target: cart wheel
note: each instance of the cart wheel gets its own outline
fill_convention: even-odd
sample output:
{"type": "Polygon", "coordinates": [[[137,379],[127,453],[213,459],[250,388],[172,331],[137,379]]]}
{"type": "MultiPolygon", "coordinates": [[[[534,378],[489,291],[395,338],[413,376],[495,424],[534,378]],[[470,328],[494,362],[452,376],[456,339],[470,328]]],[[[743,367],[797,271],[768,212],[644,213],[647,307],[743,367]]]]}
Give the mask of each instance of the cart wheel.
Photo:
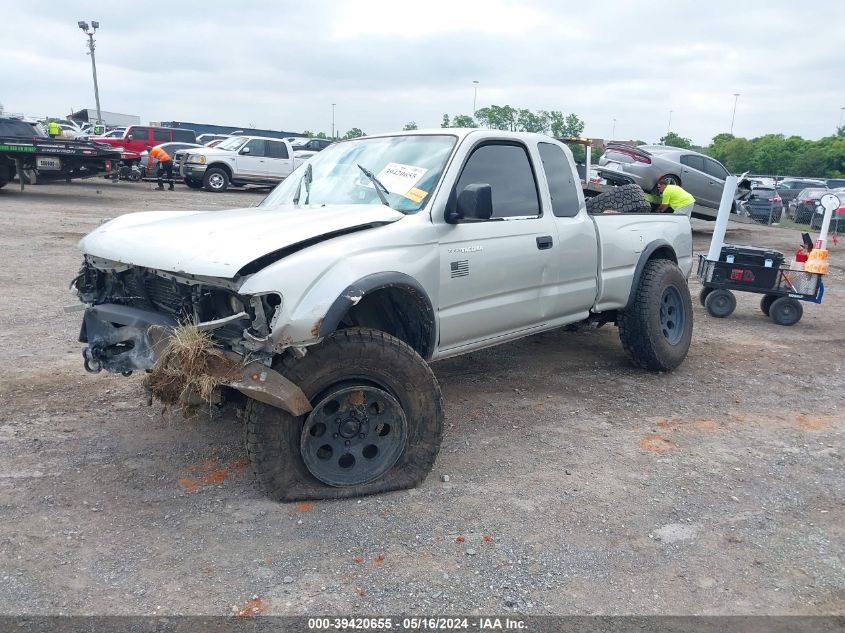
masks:
{"type": "Polygon", "coordinates": [[[771,304],[769,312],[772,319],[776,324],[787,326],[793,325],[801,319],[803,314],[803,309],[799,301],[789,297],[779,297],[771,304]]]}
{"type": "Polygon", "coordinates": [[[761,310],[766,316],[770,316],[770,309],[774,301],[776,301],[779,297],[776,295],[764,295],[761,300],[760,305],[761,310]]]}
{"type": "Polygon", "coordinates": [[[723,318],[729,316],[734,310],[736,306],[736,300],[734,294],[728,290],[722,289],[713,289],[705,299],[705,307],[710,315],[717,318],[723,318]]]}
{"type": "Polygon", "coordinates": [[[703,287],[699,293],[699,300],[701,305],[704,306],[706,305],[706,299],[709,294],[714,290],[714,288],[708,287],[703,287]]]}

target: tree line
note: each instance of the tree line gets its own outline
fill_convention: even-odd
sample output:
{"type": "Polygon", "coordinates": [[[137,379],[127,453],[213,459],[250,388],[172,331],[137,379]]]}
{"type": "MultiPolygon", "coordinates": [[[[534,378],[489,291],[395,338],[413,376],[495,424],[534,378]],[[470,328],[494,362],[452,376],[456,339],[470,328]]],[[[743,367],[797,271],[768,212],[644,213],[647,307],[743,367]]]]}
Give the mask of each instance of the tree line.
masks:
{"type": "MultiPolygon", "coordinates": [[[[845,127],[840,127],[835,134],[814,141],[793,135],[769,134],[749,139],[726,133],[717,134],[708,146],[695,146],[691,140],[671,131],[659,140],[661,144],[698,151],[719,160],[732,173],[749,172],[759,174],[826,177],[845,177],[845,127]]],[[[580,137],[584,129],[584,122],[574,112],[567,115],[555,110],[532,110],[504,105],[491,105],[477,110],[473,116],[462,114],[442,116],[441,127],[480,127],[503,130],[544,133],[556,137],[580,137]]],[[[338,139],[354,138],[366,135],[361,129],[354,127],[338,139]]],[[[418,129],[416,121],[410,121],[403,126],[404,131],[418,129]]],[[[303,135],[327,139],[326,134],[307,131],[303,135]]],[[[596,152],[593,160],[598,159],[600,153],[596,152]]],[[[638,140],[635,144],[646,144],[638,140]]]]}
{"type": "MultiPolygon", "coordinates": [[[[476,110],[474,116],[459,114],[451,117],[447,114],[442,115],[441,128],[457,127],[474,128],[481,127],[493,129],[543,133],[558,137],[579,137],[583,131],[585,124],[575,113],[565,115],[560,111],[539,110],[534,112],[528,109],[513,107],[509,105],[493,105],[476,110]]],[[[366,134],[356,126],[342,136],[337,136],[338,140],[361,137],[366,134]]],[[[314,138],[330,138],[323,132],[316,133],[307,129],[302,135],[314,138]]],[[[419,128],[415,121],[410,121],[403,126],[403,130],[415,130],[419,128]]]]}
{"type": "Polygon", "coordinates": [[[782,134],[769,134],[750,139],[726,133],[717,134],[707,147],[695,146],[689,139],[672,132],[660,139],[663,144],[702,152],[720,161],[732,173],[749,172],[759,174],[830,178],[845,176],[845,127],[840,127],[835,134],[813,141],[794,135],[788,137],[782,134]]]}

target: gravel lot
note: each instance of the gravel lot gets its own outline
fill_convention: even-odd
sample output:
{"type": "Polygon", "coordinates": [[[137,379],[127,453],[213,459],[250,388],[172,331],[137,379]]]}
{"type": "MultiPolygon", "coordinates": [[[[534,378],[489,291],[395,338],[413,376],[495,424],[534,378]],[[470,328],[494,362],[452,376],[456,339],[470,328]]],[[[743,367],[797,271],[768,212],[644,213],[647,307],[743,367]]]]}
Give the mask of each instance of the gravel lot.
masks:
{"type": "MultiPolygon", "coordinates": [[[[242,443],[242,424],[229,412],[186,420],[143,405],[140,378],[85,374],[77,338],[81,314],[62,311],[76,300],[66,289],[81,260],[75,242],[108,217],[151,209],[218,209],[258,204],[264,194],[242,191],[214,194],[185,189],[159,193],[151,185],[89,181],[0,190],[0,285],[5,307],[0,316],[0,614],[228,614],[238,608],[273,614],[437,614],[511,612],[534,614],[840,614],[845,612],[843,433],[845,419],[842,312],[845,307],[845,242],[831,248],[832,264],[823,305],[806,304],[804,320],[792,328],[779,327],[761,315],[755,295],[739,296],[736,314],[721,321],[708,316],[695,299],[694,345],[685,364],[673,374],[651,375],[631,366],[612,327],[576,333],[557,331],[434,364],[447,407],[447,433],[434,471],[419,489],[357,500],[286,505],[274,503],[253,488],[242,443]]],[[[798,232],[744,225],[729,232],[728,241],[772,246],[791,254],[801,241],[798,232]]],[[[706,251],[712,225],[695,222],[695,250],[706,251]]]]}

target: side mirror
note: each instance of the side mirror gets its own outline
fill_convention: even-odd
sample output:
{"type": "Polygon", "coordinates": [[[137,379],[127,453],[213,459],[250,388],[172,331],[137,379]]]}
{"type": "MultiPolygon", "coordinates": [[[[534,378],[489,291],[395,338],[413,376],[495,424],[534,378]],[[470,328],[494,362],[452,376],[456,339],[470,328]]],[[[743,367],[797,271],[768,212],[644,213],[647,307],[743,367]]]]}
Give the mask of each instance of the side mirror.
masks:
{"type": "Polygon", "coordinates": [[[127,140],[130,141],[134,140],[133,139],[133,135],[131,134],[127,136],[127,140]]]}
{"type": "Polygon", "coordinates": [[[445,219],[447,223],[454,224],[465,222],[476,222],[489,220],[492,215],[492,186],[485,183],[477,183],[466,186],[460,193],[453,208],[447,210],[445,219]]]}
{"type": "Polygon", "coordinates": [[[241,149],[239,153],[243,155],[248,154],[249,154],[251,150],[250,149],[249,147],[243,147],[245,148],[241,149]]]}

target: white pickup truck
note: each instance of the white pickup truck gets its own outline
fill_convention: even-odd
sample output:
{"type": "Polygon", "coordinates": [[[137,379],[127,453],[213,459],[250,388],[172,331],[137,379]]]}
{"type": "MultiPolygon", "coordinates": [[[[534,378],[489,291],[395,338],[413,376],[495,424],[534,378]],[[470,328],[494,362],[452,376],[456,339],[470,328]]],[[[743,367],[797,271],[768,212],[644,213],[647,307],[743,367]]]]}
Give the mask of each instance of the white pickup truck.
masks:
{"type": "Polygon", "coordinates": [[[670,371],[684,361],[690,344],[693,318],[687,280],[692,264],[691,228],[687,216],[647,213],[648,204],[608,204],[608,193],[585,203],[569,148],[544,135],[486,130],[448,130],[407,132],[340,142],[322,151],[281,184],[256,208],[209,212],[143,212],[123,215],[96,229],[80,242],[85,262],[73,286],[86,307],[81,335],[86,370],[123,373],[154,368],[161,335],[188,321],[204,332],[244,371],[220,388],[225,398],[244,408],[248,453],[257,479],[275,499],[339,498],[416,486],[432,468],[441,440],[444,416],[440,389],[428,363],[577,322],[617,323],[623,345],[638,366],[654,371],[670,371]],[[591,215],[587,206],[608,211],[591,215]]]}
{"type": "Polygon", "coordinates": [[[186,150],[177,153],[175,162],[179,165],[180,175],[189,187],[214,192],[225,192],[231,184],[237,186],[248,184],[275,185],[282,181],[308,158],[297,158],[290,143],[283,139],[252,136],[232,136],[214,147],[186,150]]]}

